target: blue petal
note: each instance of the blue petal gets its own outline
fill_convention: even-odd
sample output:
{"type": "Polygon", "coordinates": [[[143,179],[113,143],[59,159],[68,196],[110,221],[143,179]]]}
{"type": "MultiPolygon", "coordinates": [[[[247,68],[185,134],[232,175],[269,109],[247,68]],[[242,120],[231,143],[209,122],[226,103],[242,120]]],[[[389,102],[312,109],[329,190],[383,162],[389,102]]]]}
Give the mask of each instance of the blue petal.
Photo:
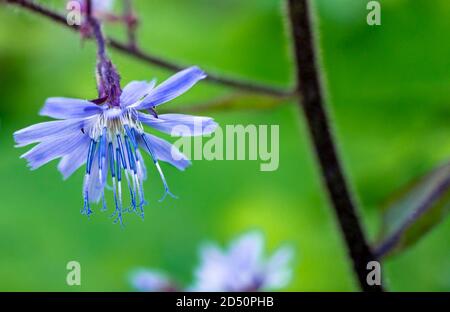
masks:
{"type": "Polygon", "coordinates": [[[294,249],[290,246],[285,246],[278,249],[268,260],[265,266],[265,272],[264,288],[271,289],[277,289],[285,287],[292,278],[292,270],[290,266],[292,259],[294,255],[294,249]]]}
{"type": "Polygon", "coordinates": [[[151,115],[138,112],[138,120],[149,126],[162,132],[170,134],[174,136],[198,136],[213,133],[217,127],[217,123],[212,118],[178,114],[166,114],[158,115],[158,119],[151,115]]]}
{"type": "Polygon", "coordinates": [[[111,14],[113,9],[114,3],[114,1],[112,0],[93,0],[92,2],[93,10],[95,14],[111,14]]]}
{"type": "MultiPolygon", "coordinates": [[[[175,146],[168,142],[164,140],[150,134],[145,133],[146,139],[150,144],[157,159],[162,161],[167,162],[174,166],[180,170],[184,170],[186,168],[191,165],[191,163],[184,154],[181,153],[175,146]]],[[[142,139],[139,137],[139,144],[142,148],[148,152],[142,139]]]]}
{"type": "Polygon", "coordinates": [[[146,109],[157,106],[164,103],[169,101],[179,96],[187,91],[200,80],[205,78],[206,74],[196,66],[193,66],[177,73],[165,81],[154,89],[152,91],[140,104],[136,106],[136,109],[146,109]]]}
{"type": "Polygon", "coordinates": [[[233,273],[233,269],[229,263],[228,256],[214,244],[208,244],[202,246],[200,250],[201,262],[199,267],[195,271],[196,280],[193,285],[188,288],[189,291],[230,291],[229,286],[229,279],[236,279],[233,273]]]}
{"type": "Polygon", "coordinates": [[[29,167],[33,170],[38,168],[43,165],[55,159],[71,153],[85,140],[87,136],[80,131],[79,131],[72,134],[57,138],[44,141],[36,146],[26,153],[20,157],[27,159],[29,167]]]}
{"type": "Polygon", "coordinates": [[[86,163],[87,155],[90,144],[90,137],[86,136],[75,149],[70,153],[62,157],[58,165],[58,169],[62,174],[64,179],[66,179],[74,173],[81,166],[86,163]]]}
{"type": "Polygon", "coordinates": [[[120,97],[120,105],[124,108],[132,104],[134,104],[143,98],[148,94],[149,94],[156,84],[156,80],[152,80],[151,82],[141,81],[133,81],[125,86],[120,97]]]}
{"type": "Polygon", "coordinates": [[[77,131],[81,132],[81,130],[86,122],[86,119],[74,119],[70,120],[62,120],[45,122],[36,124],[20,130],[14,133],[14,138],[17,144],[16,147],[24,146],[32,143],[41,142],[45,140],[52,139],[56,137],[64,136],[73,133],[77,131]]]}
{"type": "Polygon", "coordinates": [[[242,236],[236,240],[232,242],[229,252],[230,260],[233,266],[241,268],[249,269],[256,268],[262,260],[264,244],[264,238],[262,233],[257,231],[252,231],[242,236]]]}
{"type": "Polygon", "coordinates": [[[143,269],[138,269],[130,274],[130,281],[133,286],[136,290],[144,292],[148,292],[155,291],[155,292],[167,290],[171,287],[171,283],[167,275],[159,271],[143,269]]]}
{"type": "Polygon", "coordinates": [[[98,114],[102,112],[103,108],[93,103],[86,100],[77,99],[69,98],[48,98],[40,112],[41,115],[59,119],[84,118],[98,114]]]}

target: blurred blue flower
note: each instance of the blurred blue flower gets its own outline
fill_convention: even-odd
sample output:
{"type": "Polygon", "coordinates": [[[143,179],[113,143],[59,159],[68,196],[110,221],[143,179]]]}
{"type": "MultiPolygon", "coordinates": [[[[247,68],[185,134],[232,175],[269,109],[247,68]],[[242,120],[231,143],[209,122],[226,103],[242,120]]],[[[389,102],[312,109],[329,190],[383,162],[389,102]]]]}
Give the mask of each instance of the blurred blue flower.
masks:
{"type": "MultiPolygon", "coordinates": [[[[106,16],[112,13],[113,8],[115,0],[92,0],[91,3],[92,7],[92,11],[96,17],[99,17],[106,16]]],[[[68,6],[72,2],[78,2],[82,12],[86,12],[86,10],[87,0],[68,0],[67,2],[68,6]]]]}
{"type": "Polygon", "coordinates": [[[57,158],[61,158],[58,168],[66,179],[81,166],[86,163],[86,171],[83,188],[84,207],[82,212],[87,215],[91,215],[90,202],[98,202],[102,197],[105,210],[104,189],[107,183],[108,170],[110,173],[115,204],[114,217],[122,223],[122,213],[129,210],[123,208],[122,199],[122,176],[127,182],[131,200],[131,210],[143,214],[144,197],[143,182],[146,178],[146,168],[140,150],[146,151],[151,157],[163,182],[165,192],[162,200],[167,194],[172,195],[158,161],[167,162],[183,171],[191,162],[175,147],[168,142],[144,131],[142,123],[162,132],[171,134],[173,127],[181,126],[188,131],[179,135],[201,135],[213,132],[217,125],[211,118],[177,114],[167,114],[157,115],[154,108],[181,95],[206,76],[198,67],[191,67],[174,75],[155,88],[155,82],[133,81],[122,90],[112,90],[111,94],[117,94],[116,101],[106,98],[101,98],[92,101],[68,98],[49,98],[39,114],[47,116],[60,120],[40,123],[18,131],[14,135],[18,147],[34,143],[40,143],[20,157],[27,159],[29,167],[33,170],[57,158]],[[151,114],[140,112],[146,110],[151,114]]]}
{"type": "Polygon", "coordinates": [[[138,269],[131,273],[129,278],[130,282],[136,290],[143,292],[154,292],[171,291],[175,291],[176,287],[170,280],[167,275],[161,272],[157,271],[153,271],[145,269],[138,269]]]}
{"type": "Polygon", "coordinates": [[[293,252],[292,248],[287,246],[279,248],[273,255],[267,258],[264,257],[264,238],[262,233],[254,231],[246,234],[232,242],[228,250],[221,250],[218,246],[210,244],[203,247],[201,251],[201,263],[195,273],[196,280],[189,290],[194,291],[244,291],[271,290],[279,289],[285,287],[291,278],[292,272],[289,265],[293,256],[293,252]]]}
{"type": "Polygon", "coordinates": [[[112,11],[114,4],[115,1],[113,0],[92,0],[93,11],[96,12],[100,12],[98,13],[104,12],[106,13],[112,11]]]}
{"type": "MultiPolygon", "coordinates": [[[[275,290],[285,287],[293,276],[290,266],[293,256],[293,249],[289,246],[280,247],[272,256],[266,258],[263,253],[264,245],[263,233],[254,231],[242,236],[233,242],[228,250],[224,251],[215,245],[210,244],[205,246],[201,250],[201,263],[195,272],[195,282],[185,290],[190,291],[202,291],[225,292],[275,290]]],[[[130,279],[132,286],[139,291],[155,291],[178,290],[175,283],[169,279],[168,275],[152,270],[141,269],[133,272],[130,279]]]]}

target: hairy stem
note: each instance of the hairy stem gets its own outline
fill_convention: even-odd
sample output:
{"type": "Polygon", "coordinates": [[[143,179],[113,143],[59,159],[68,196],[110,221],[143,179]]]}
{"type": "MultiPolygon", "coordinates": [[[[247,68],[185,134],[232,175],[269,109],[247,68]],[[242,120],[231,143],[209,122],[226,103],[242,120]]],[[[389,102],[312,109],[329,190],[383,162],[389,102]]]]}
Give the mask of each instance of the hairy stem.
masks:
{"type": "Polygon", "coordinates": [[[301,99],[300,105],[306,118],[311,138],[320,167],[323,179],[336,214],[347,245],[349,255],[353,263],[353,267],[358,279],[361,288],[365,291],[382,291],[382,286],[369,286],[366,280],[368,272],[367,263],[376,259],[370,248],[357,215],[356,206],[350,193],[348,185],[338,156],[325,106],[314,42],[312,21],[310,13],[310,4],[308,0],[288,0],[289,15],[294,43],[297,71],[298,89],[301,99]]]}
{"type": "Polygon", "coordinates": [[[94,38],[95,38],[97,46],[98,53],[98,57],[100,61],[104,61],[108,58],[106,56],[105,39],[101,30],[101,28],[99,22],[93,17],[92,12],[92,7],[91,0],[86,0],[87,6],[87,21],[92,30],[94,38]]]}
{"type": "Polygon", "coordinates": [[[92,14],[92,0],[87,0],[86,21],[92,32],[97,45],[97,83],[99,99],[108,99],[109,105],[116,106],[120,106],[120,96],[121,92],[120,81],[120,77],[111,61],[106,54],[105,39],[99,22],[92,14]]]}
{"type": "MultiPolygon", "coordinates": [[[[284,90],[277,88],[260,84],[225,77],[209,72],[206,81],[245,91],[250,92],[260,93],[273,96],[288,96],[293,94],[293,92],[288,90],[284,90]]],[[[187,67],[153,55],[145,52],[135,46],[131,46],[127,43],[120,42],[111,38],[106,38],[106,43],[113,48],[127,55],[131,56],[144,62],[174,71],[178,71],[187,67]]],[[[79,26],[71,26],[67,24],[66,17],[43,6],[35,3],[29,0],[1,0],[10,4],[19,6],[23,8],[46,17],[59,24],[75,30],[79,30],[79,26]]]]}

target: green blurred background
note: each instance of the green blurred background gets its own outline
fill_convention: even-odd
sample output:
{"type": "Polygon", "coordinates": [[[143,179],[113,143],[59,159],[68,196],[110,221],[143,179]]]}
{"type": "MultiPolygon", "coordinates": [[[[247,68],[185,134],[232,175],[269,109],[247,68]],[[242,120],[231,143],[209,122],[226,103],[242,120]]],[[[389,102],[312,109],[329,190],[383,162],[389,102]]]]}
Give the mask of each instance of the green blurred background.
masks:
{"type": "MultiPolygon", "coordinates": [[[[153,169],[145,186],[149,202],[144,221],[133,215],[127,215],[125,229],[113,224],[107,213],[96,212],[89,220],[80,214],[82,169],[64,183],[54,162],[32,173],[19,157],[27,148],[15,149],[12,134],[16,130],[45,119],[37,114],[47,96],[95,98],[94,63],[95,46],[89,42],[82,43],[78,35],[39,17],[2,4],[0,12],[0,291],[108,291],[131,290],[125,277],[130,269],[140,266],[162,269],[188,285],[192,280],[192,272],[198,261],[198,246],[207,239],[223,244],[248,229],[261,229],[266,234],[269,251],[288,241],[296,248],[293,279],[286,291],[349,291],[357,289],[338,228],[323,191],[303,120],[293,102],[268,110],[225,111],[203,112],[212,116],[221,124],[280,124],[280,166],[276,172],[259,172],[259,161],[195,161],[185,173],[163,164],[172,191],[179,196],[178,200],[167,199],[159,204],[162,187],[153,169]],[[82,286],[66,286],[66,262],[76,260],[81,263],[82,286]]],[[[450,154],[450,95],[448,87],[450,83],[450,2],[446,0],[382,0],[382,26],[370,28],[366,23],[366,0],[316,0],[322,58],[327,81],[330,111],[346,169],[358,196],[364,223],[371,238],[375,240],[380,222],[380,206],[391,193],[412,179],[446,160],[450,154]]],[[[135,0],[140,22],[138,34],[142,48],[162,57],[188,65],[196,64],[208,72],[290,88],[293,84],[293,62],[286,24],[284,0],[135,0]]],[[[448,246],[450,223],[447,219],[411,249],[385,262],[383,275],[389,289],[401,291],[450,291],[450,250],[448,246]]],[[[125,82],[156,77],[161,81],[172,73],[142,63],[114,51],[109,51],[125,82]]],[[[234,93],[234,90],[202,82],[191,91],[164,108],[184,107],[234,93]]],[[[124,28],[112,24],[107,31],[117,38],[125,38],[124,28]]],[[[41,1],[62,12],[65,1],[41,1]]]]}

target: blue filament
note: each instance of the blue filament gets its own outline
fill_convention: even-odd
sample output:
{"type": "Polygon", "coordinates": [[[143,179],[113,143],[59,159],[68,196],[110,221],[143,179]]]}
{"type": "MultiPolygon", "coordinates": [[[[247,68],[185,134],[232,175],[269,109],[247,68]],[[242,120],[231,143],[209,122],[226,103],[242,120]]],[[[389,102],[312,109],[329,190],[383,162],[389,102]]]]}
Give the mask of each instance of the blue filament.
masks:
{"type": "Polygon", "coordinates": [[[115,178],[115,167],[114,162],[115,164],[114,155],[114,151],[113,144],[110,142],[108,145],[108,150],[109,162],[111,174],[112,178],[115,178]]]}
{"type": "Polygon", "coordinates": [[[123,145],[122,140],[120,134],[117,134],[117,137],[118,149],[120,152],[121,160],[123,168],[126,170],[127,168],[126,160],[123,145]]]}
{"type": "Polygon", "coordinates": [[[164,186],[165,192],[163,196],[159,201],[163,201],[166,197],[168,195],[169,195],[173,198],[178,198],[172,193],[171,193],[161,168],[155,155],[151,148],[151,147],[144,133],[141,136],[144,142],[146,147],[150,154],[157,169],[164,186]]]}
{"type": "Polygon", "coordinates": [[[117,149],[116,147],[116,158],[117,158],[116,162],[117,174],[117,178],[120,183],[121,179],[121,154],[118,147],[117,149]]]}
{"type": "Polygon", "coordinates": [[[135,149],[138,148],[137,142],[135,137],[134,134],[134,129],[133,127],[132,131],[128,125],[124,125],[124,128],[128,137],[129,137],[135,149]]]}
{"type": "Polygon", "coordinates": [[[98,158],[100,172],[103,168],[104,161],[106,157],[106,128],[107,127],[103,128],[102,135],[100,136],[99,143],[99,151],[98,158]]]}
{"type": "Polygon", "coordinates": [[[130,164],[130,169],[134,171],[135,173],[137,172],[136,165],[136,161],[134,156],[133,151],[131,147],[129,138],[126,135],[125,138],[124,138],[127,151],[129,164],[130,164]]]}
{"type": "Polygon", "coordinates": [[[89,146],[87,159],[86,172],[88,174],[90,174],[94,157],[93,158],[95,151],[97,142],[95,140],[91,140],[90,142],[90,146],[89,146]]]}

